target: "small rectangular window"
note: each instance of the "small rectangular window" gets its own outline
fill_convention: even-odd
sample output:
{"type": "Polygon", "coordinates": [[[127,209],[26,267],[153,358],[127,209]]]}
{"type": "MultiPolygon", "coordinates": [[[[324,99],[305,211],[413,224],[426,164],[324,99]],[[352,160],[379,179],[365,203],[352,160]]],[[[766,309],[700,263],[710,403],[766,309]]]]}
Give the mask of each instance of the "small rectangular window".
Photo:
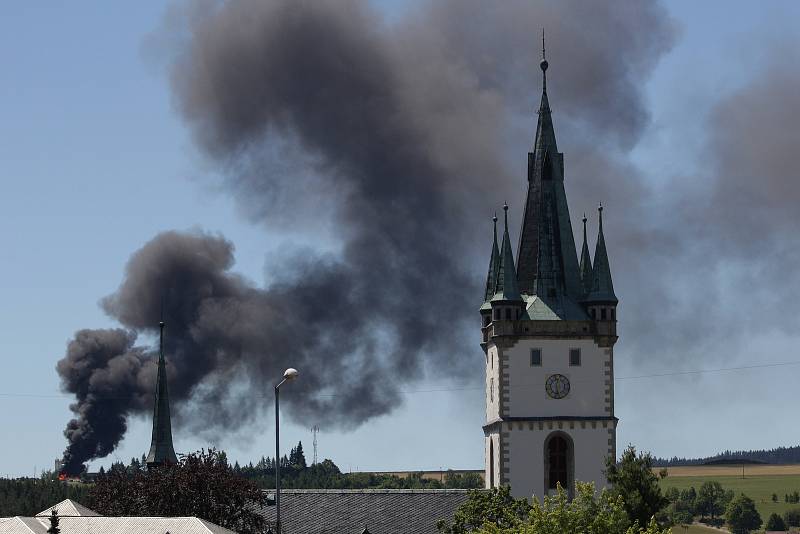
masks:
{"type": "Polygon", "coordinates": [[[601,308],[601,320],[605,320],[607,319],[607,315],[606,308],[601,308]]]}
{"type": "Polygon", "coordinates": [[[500,309],[496,308],[494,310],[494,320],[499,320],[500,318],[500,309]]]}
{"type": "Polygon", "coordinates": [[[569,354],[569,366],[581,366],[581,353],[580,349],[570,349],[569,354]]]}
{"type": "Polygon", "coordinates": [[[492,377],[490,380],[490,390],[489,394],[490,398],[490,402],[493,402],[494,398],[493,391],[494,393],[494,380],[492,377]]]}
{"type": "Polygon", "coordinates": [[[530,354],[530,366],[542,366],[542,352],[540,348],[532,348],[530,354]]]}
{"type": "Polygon", "coordinates": [[[512,309],[508,308],[506,310],[506,320],[511,320],[511,310],[512,309]]]}

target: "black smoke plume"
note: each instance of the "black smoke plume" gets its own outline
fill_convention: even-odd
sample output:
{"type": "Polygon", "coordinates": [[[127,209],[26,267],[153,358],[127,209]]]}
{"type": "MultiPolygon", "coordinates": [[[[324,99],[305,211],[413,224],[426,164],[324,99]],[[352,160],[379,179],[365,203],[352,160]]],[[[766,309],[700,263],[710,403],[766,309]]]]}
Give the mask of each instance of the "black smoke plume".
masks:
{"type": "MultiPolygon", "coordinates": [[[[266,401],[264,394],[290,363],[303,373],[286,402],[291,418],[326,418],[326,426],[354,427],[401,404],[400,386],[428,376],[460,380],[481,375],[476,316],[491,237],[490,213],[507,198],[518,212],[525,187],[524,163],[532,138],[540,87],[540,28],[545,25],[551,38],[551,97],[567,139],[596,139],[595,148],[623,151],[634,144],[648,120],[639,88],[671,41],[672,27],[655,3],[588,4],[583,2],[442,2],[412,8],[402,20],[388,24],[362,2],[241,0],[175,11],[170,18],[171,77],[177,109],[188,125],[202,154],[226,176],[226,185],[249,217],[274,233],[300,232],[311,244],[323,242],[329,253],[311,253],[298,247],[273,251],[263,288],[233,273],[233,245],[221,237],[200,232],[160,234],[131,257],[120,289],[102,301],[103,309],[128,330],[79,332],[58,367],[66,390],[76,394],[66,459],[72,471],[88,460],[108,454],[124,435],[126,417],[149,411],[155,375],[152,352],[134,345],[137,332],[153,334],[163,306],[171,396],[183,426],[193,427],[191,414],[202,414],[202,425],[214,429],[235,429],[259,416],[266,401]]],[[[598,154],[599,172],[615,172],[618,164],[598,154]]]]}

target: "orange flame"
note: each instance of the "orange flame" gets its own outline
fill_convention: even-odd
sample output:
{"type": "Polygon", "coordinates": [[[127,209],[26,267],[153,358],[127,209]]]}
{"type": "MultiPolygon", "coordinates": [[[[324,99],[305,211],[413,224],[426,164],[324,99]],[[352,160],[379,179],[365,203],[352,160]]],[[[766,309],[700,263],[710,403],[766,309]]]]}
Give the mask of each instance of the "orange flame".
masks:
{"type": "Polygon", "coordinates": [[[63,473],[59,473],[58,478],[59,481],[64,481],[68,478],[67,477],[66,473],[62,472],[63,473]]]}

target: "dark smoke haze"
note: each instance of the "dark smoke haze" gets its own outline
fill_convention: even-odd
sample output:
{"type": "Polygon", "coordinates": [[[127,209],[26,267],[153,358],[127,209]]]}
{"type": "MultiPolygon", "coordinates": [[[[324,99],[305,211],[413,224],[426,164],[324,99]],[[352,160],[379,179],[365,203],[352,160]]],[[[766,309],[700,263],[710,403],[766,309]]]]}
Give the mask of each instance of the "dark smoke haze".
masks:
{"type": "MultiPolygon", "coordinates": [[[[76,395],[75,416],[66,429],[68,470],[75,471],[86,461],[109,454],[124,436],[128,416],[150,413],[155,372],[153,351],[135,345],[137,333],[154,334],[163,306],[171,397],[180,426],[200,425],[190,414],[203,414],[202,426],[218,431],[237,429],[261,416],[270,389],[285,367],[293,365],[304,373],[287,399],[287,412],[296,419],[325,417],[326,427],[352,428],[401,404],[400,387],[425,377],[471,380],[481,375],[476,316],[491,238],[490,214],[507,199],[518,218],[525,186],[525,154],[532,141],[541,82],[538,68],[541,26],[548,31],[549,87],[560,148],[565,152],[567,186],[573,218],[605,201],[611,261],[624,310],[632,317],[646,312],[655,295],[669,296],[670,288],[650,271],[666,254],[688,259],[692,254],[661,218],[642,224],[658,196],[626,158],[649,123],[642,86],[673,40],[674,26],[655,3],[517,2],[435,2],[389,25],[360,1],[242,1],[173,12],[171,80],[177,107],[203,155],[226,175],[226,185],[252,219],[274,233],[301,231],[324,242],[335,240],[335,252],[320,254],[284,248],[271,258],[263,287],[233,273],[233,245],[221,236],[198,232],[160,234],[131,257],[121,287],[101,305],[125,330],[81,330],[58,365],[65,390],[76,395]]],[[[624,332],[632,348],[643,346],[655,328],[634,319],[624,332]]]]}

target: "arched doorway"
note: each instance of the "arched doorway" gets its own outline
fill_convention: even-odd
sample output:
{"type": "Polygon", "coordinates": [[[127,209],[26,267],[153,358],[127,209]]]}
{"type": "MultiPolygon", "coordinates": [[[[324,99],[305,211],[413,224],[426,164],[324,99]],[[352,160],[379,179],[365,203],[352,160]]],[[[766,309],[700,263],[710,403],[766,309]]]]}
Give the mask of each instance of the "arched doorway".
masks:
{"type": "Polygon", "coordinates": [[[545,440],[544,447],[544,467],[545,483],[544,488],[547,493],[554,493],[559,483],[572,497],[574,481],[574,449],[572,440],[569,435],[563,432],[554,432],[545,440]]]}
{"type": "Polygon", "coordinates": [[[490,436],[489,441],[489,449],[490,447],[489,456],[489,488],[495,488],[494,479],[494,464],[493,441],[494,441],[490,436]]]}

